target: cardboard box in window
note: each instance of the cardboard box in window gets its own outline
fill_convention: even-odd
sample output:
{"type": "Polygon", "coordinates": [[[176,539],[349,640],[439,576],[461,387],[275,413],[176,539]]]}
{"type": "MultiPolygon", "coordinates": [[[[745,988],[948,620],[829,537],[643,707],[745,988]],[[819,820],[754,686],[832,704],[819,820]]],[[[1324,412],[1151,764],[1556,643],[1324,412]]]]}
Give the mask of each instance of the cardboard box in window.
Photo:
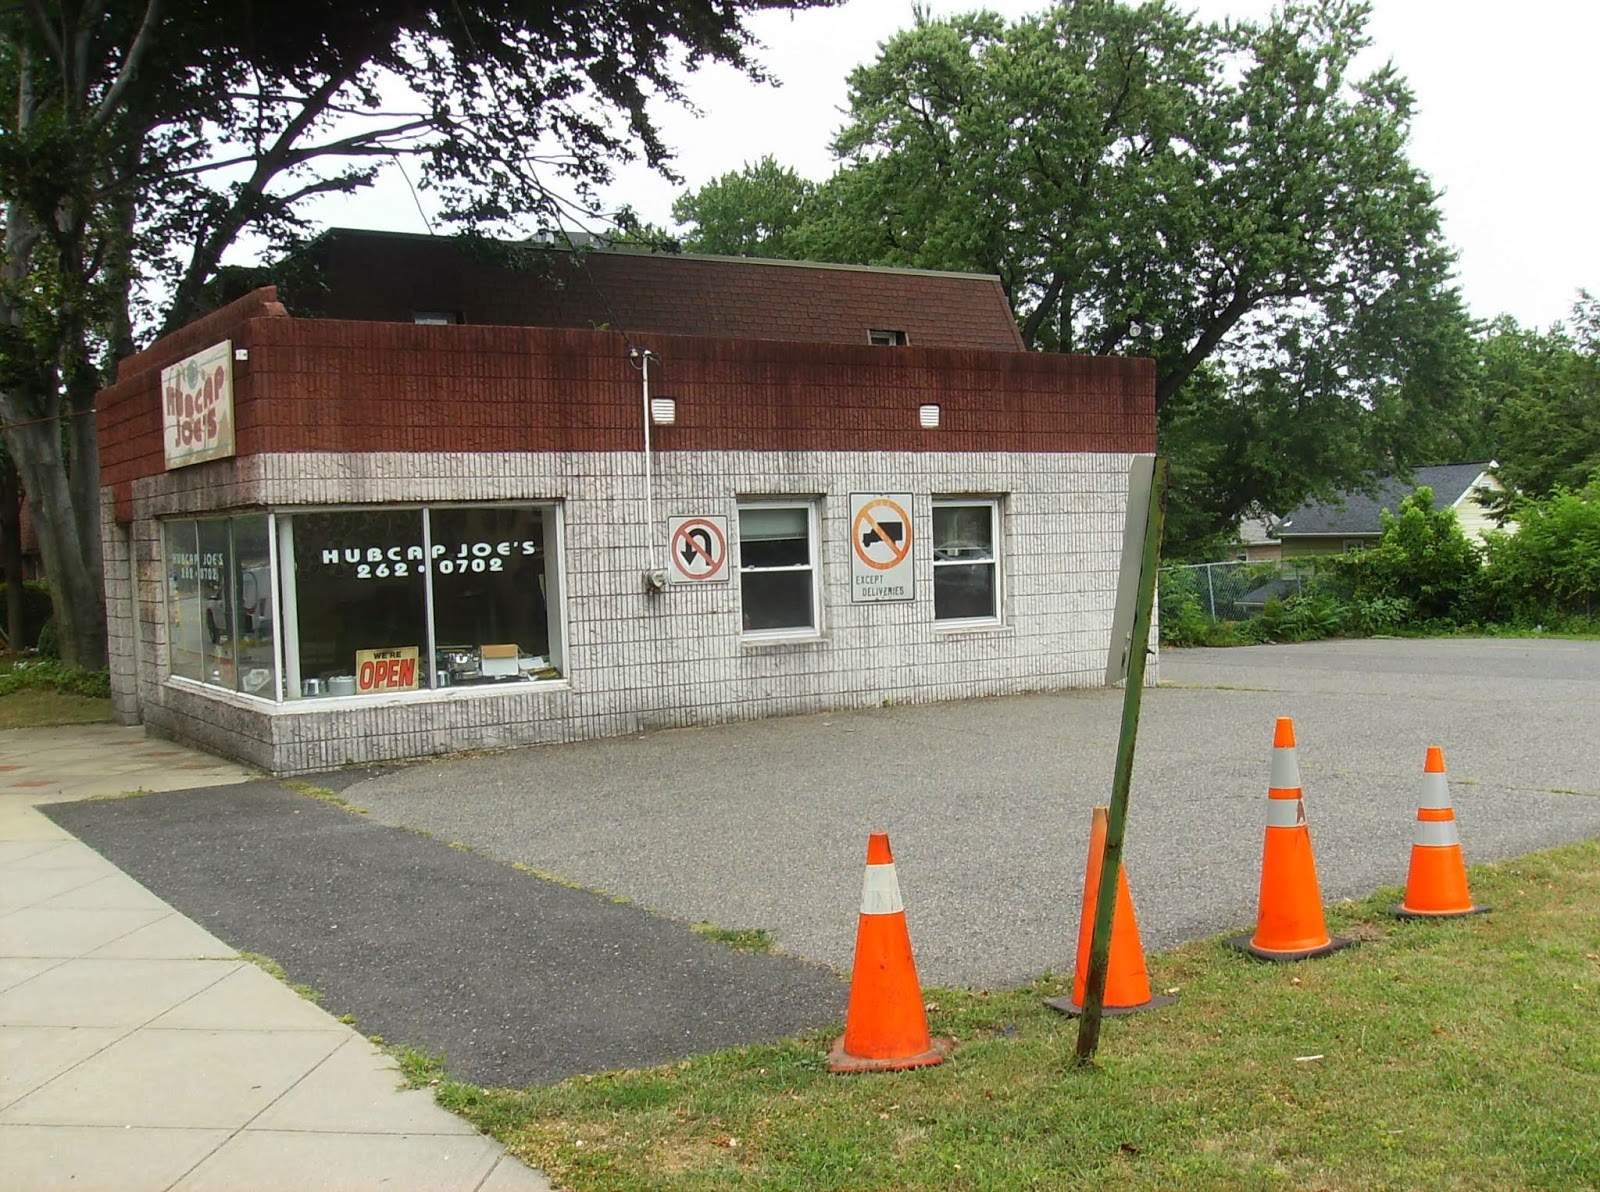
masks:
{"type": "Polygon", "coordinates": [[[481,672],[484,677],[515,677],[519,675],[518,654],[518,646],[514,644],[482,645],[481,650],[481,672]]]}

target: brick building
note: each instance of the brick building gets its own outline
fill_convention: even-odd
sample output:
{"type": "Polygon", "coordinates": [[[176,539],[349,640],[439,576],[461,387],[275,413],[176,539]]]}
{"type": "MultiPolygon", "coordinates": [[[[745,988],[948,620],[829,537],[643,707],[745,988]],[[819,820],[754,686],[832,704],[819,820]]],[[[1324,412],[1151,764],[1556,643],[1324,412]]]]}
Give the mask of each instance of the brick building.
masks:
{"type": "Polygon", "coordinates": [[[1108,669],[1132,455],[1154,450],[1154,373],[1150,362],[1026,353],[993,277],[609,252],[557,258],[564,275],[511,271],[429,238],[344,233],[330,239],[314,317],[292,317],[270,287],[255,291],[122,362],[117,383],[98,397],[113,689],[118,717],[284,774],[480,747],[540,743],[772,714],[1101,684],[1108,669]]]}

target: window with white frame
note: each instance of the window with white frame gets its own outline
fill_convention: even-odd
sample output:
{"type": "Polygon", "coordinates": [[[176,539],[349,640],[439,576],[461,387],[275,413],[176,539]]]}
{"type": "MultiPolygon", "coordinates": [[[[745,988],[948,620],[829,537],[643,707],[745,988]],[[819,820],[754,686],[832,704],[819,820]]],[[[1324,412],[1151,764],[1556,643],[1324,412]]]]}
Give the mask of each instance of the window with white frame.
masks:
{"type": "Polygon", "coordinates": [[[933,519],[934,612],[936,621],[974,624],[999,623],[1001,574],[999,557],[1000,523],[998,500],[982,498],[950,498],[934,500],[933,519]]]}
{"type": "Polygon", "coordinates": [[[457,686],[489,687],[560,678],[564,670],[559,584],[560,508],[550,504],[355,507],[205,519],[173,519],[164,525],[168,572],[168,646],[170,675],[267,699],[394,694],[457,686]]]}
{"type": "Polygon", "coordinates": [[[261,698],[275,699],[277,655],[269,522],[267,514],[256,513],[227,517],[170,520],[164,523],[167,581],[167,637],[169,670],[172,675],[261,698]]]}
{"type": "Polygon", "coordinates": [[[279,554],[293,563],[285,579],[286,611],[293,595],[292,641],[286,656],[288,698],[377,694],[461,686],[492,686],[561,677],[554,569],[557,509],[546,504],[349,508],[278,516],[285,539],[279,554]]]}
{"type": "Polygon", "coordinates": [[[746,637],[778,637],[814,634],[820,631],[818,584],[816,510],[814,502],[782,501],[741,502],[738,508],[742,625],[746,637]]]}

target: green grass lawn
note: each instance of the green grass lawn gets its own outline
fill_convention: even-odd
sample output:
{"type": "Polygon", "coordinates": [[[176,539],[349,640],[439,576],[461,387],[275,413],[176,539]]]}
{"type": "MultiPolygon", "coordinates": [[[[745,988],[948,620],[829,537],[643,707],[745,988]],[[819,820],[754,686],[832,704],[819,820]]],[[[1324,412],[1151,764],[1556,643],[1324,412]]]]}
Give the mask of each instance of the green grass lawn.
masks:
{"type": "Polygon", "coordinates": [[[1106,1023],[1096,1069],[1073,1068],[1076,1024],[1040,1007],[1059,981],[1003,992],[925,990],[934,1032],[959,1039],[956,1056],[942,1067],[892,1075],[833,1077],[823,1067],[831,1033],[716,1054],[656,1069],[577,1079],[553,1088],[486,1091],[441,1078],[414,1056],[406,1066],[415,1079],[435,1082],[437,1096],[568,1189],[592,1189],[1457,1188],[1600,1187],[1600,841],[1473,870],[1473,896],[1496,907],[1492,915],[1445,922],[1399,923],[1383,915],[1398,891],[1330,909],[1330,927],[1363,940],[1360,947],[1296,966],[1257,963],[1211,940],[1150,958],[1155,987],[1179,990],[1176,1006],[1106,1023]]]}
{"type": "Polygon", "coordinates": [[[25,689],[0,697],[0,730],[22,728],[109,722],[113,718],[110,698],[94,698],[65,694],[50,689],[25,689]]]}

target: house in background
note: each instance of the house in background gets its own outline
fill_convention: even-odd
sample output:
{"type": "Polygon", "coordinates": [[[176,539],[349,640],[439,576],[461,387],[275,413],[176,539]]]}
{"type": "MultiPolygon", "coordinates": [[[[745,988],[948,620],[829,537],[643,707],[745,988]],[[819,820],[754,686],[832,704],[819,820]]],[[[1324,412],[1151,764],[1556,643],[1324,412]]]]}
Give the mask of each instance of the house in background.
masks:
{"type": "Polygon", "coordinates": [[[1503,492],[1503,487],[1491,473],[1495,460],[1416,468],[1409,482],[1392,476],[1381,482],[1375,495],[1349,491],[1328,502],[1308,502],[1289,513],[1276,527],[1283,559],[1340,553],[1375,545],[1382,533],[1381,511],[1394,512],[1403,500],[1422,486],[1432,489],[1436,509],[1452,509],[1469,540],[1480,542],[1485,531],[1496,528],[1479,495],[1503,492]]]}
{"type": "Polygon", "coordinates": [[[1254,563],[1261,562],[1275,562],[1281,558],[1281,544],[1275,534],[1279,519],[1271,514],[1242,518],[1239,524],[1233,557],[1238,561],[1254,563]]]}

